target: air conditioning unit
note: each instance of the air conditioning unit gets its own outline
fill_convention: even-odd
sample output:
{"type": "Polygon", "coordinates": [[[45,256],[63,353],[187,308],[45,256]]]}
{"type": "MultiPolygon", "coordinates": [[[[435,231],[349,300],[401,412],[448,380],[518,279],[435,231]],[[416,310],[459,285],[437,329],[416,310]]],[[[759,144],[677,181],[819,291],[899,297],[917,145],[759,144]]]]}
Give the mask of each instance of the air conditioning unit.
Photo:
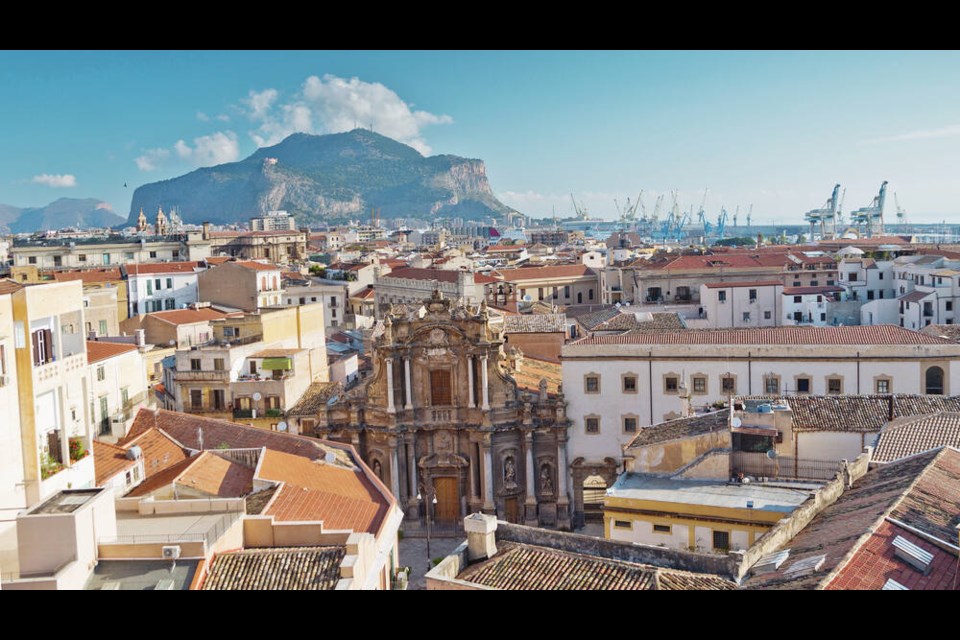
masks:
{"type": "Polygon", "coordinates": [[[181,552],[181,547],[178,545],[172,545],[168,546],[162,546],[162,558],[167,559],[174,560],[180,558],[181,552]]]}

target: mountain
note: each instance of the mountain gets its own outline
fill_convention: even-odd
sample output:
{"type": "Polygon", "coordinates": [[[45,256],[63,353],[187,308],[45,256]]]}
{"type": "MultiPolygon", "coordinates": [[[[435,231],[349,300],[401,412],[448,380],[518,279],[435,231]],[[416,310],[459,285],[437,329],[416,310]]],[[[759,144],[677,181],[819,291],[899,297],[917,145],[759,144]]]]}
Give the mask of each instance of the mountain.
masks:
{"type": "Polygon", "coordinates": [[[372,208],[378,208],[382,218],[455,216],[474,218],[506,213],[510,209],[496,199],[489,185],[483,161],[448,155],[425,157],[411,147],[370,131],[358,129],[346,133],[323,135],[293,134],[274,146],[259,149],[245,160],[199,169],[180,177],[141,186],[134,191],[128,223],[135,224],[141,207],[151,222],[159,206],[168,211],[174,207],[185,222],[234,223],[271,210],[286,210],[298,216],[298,224],[309,224],[332,219],[367,218],[372,208]]]}
{"type": "Polygon", "coordinates": [[[113,212],[109,204],[101,200],[93,198],[80,199],[74,198],[61,198],[46,206],[40,207],[22,208],[0,204],[0,228],[6,227],[12,233],[30,232],[44,230],[54,230],[67,227],[110,227],[123,224],[125,219],[113,212]]]}

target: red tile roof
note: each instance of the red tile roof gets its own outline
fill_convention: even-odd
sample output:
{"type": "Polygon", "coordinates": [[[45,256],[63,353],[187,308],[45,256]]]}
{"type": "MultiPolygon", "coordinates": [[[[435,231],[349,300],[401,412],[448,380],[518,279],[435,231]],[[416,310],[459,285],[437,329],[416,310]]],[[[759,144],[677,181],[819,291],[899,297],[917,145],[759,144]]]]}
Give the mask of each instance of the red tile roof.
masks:
{"type": "Polygon", "coordinates": [[[744,281],[738,282],[734,281],[726,282],[717,282],[705,283],[706,288],[727,288],[750,287],[773,286],[783,286],[783,282],[776,280],[758,280],[754,281],[744,281]]]}
{"type": "Polygon", "coordinates": [[[213,560],[202,586],[202,590],[334,590],[340,579],[340,567],[345,554],[345,546],[328,547],[304,547],[253,549],[217,554],[213,560]]]}
{"type": "MultiPolygon", "coordinates": [[[[152,423],[153,411],[145,409],[141,409],[129,434],[117,444],[125,449],[129,449],[133,445],[140,446],[143,456],[145,477],[149,478],[189,458],[189,454],[176,442],[160,429],[148,428],[134,431],[138,420],[148,417],[152,423]]],[[[145,425],[147,420],[143,420],[140,425],[145,425]]],[[[158,423],[161,422],[158,415],[158,423]]]]}
{"type": "Polygon", "coordinates": [[[504,281],[513,282],[528,280],[589,277],[587,276],[596,276],[592,269],[582,264],[563,265],[540,267],[526,267],[514,269],[503,269],[496,272],[504,281]]]}
{"type": "Polygon", "coordinates": [[[259,478],[285,483],[264,514],[281,521],[323,520],[326,529],[351,529],[355,531],[377,534],[391,505],[361,470],[343,467],[268,449],[260,463],[259,478]]]}
{"type": "Polygon", "coordinates": [[[144,497],[173,484],[176,480],[193,462],[193,458],[186,458],[151,475],[125,495],[125,497],[144,497]]]}
{"type": "Polygon", "coordinates": [[[87,341],[86,344],[88,365],[113,357],[138,350],[138,346],[131,344],[126,344],[101,341],[87,341]]]}
{"type": "Polygon", "coordinates": [[[203,307],[196,309],[185,309],[154,312],[148,314],[144,314],[144,317],[152,317],[174,325],[190,324],[201,322],[205,322],[226,317],[228,314],[209,307],[203,307]]]}
{"type": "Polygon", "coordinates": [[[373,288],[366,288],[350,296],[350,298],[362,299],[366,299],[374,297],[375,292],[373,288]]]}
{"type": "Polygon", "coordinates": [[[0,279],[0,295],[10,294],[18,291],[24,287],[20,284],[11,279],[7,278],[2,278],[4,279],[0,279]]]}
{"type": "Polygon", "coordinates": [[[197,262],[169,262],[167,263],[127,264],[125,268],[128,275],[158,274],[177,273],[194,273],[201,263],[197,262]]]}
{"type": "Polygon", "coordinates": [[[960,412],[945,412],[926,416],[913,416],[892,421],[884,427],[880,433],[871,462],[889,462],[926,451],[944,445],[960,448],[960,412]]]}
{"type": "Polygon", "coordinates": [[[236,264],[247,269],[258,271],[279,271],[280,267],[274,264],[266,264],[254,261],[237,261],[236,264]]]}
{"type": "Polygon", "coordinates": [[[888,345],[909,345],[956,344],[951,341],[893,325],[875,325],[871,326],[806,327],[784,327],[708,330],[688,330],[671,333],[657,333],[604,336],[594,336],[578,340],[572,345],[629,345],[633,344],[718,345],[888,345]]]}
{"type": "Polygon", "coordinates": [[[80,280],[85,283],[121,281],[123,277],[119,268],[107,268],[105,269],[94,269],[74,271],[62,271],[53,273],[54,280],[60,282],[67,281],[80,280]]]}
{"type": "Polygon", "coordinates": [[[176,480],[177,485],[194,490],[209,496],[224,497],[242,497],[252,492],[253,486],[254,469],[236,462],[210,451],[206,451],[192,458],[192,462],[176,480]]]}
{"type": "Polygon", "coordinates": [[[786,287],[783,291],[783,295],[807,295],[820,294],[835,293],[844,291],[843,287],[835,286],[803,286],[799,287],[786,287]]]}
{"type": "Polygon", "coordinates": [[[100,441],[93,441],[93,447],[95,475],[95,482],[98,487],[117,475],[136,465],[137,461],[126,458],[126,449],[115,445],[100,441]]]}

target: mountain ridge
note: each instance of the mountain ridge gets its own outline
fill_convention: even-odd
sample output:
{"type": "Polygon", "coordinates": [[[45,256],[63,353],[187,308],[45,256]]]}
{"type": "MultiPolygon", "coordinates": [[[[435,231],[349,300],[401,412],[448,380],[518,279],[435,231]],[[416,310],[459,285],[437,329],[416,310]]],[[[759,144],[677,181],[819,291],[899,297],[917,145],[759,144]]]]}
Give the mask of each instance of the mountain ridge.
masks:
{"type": "Polygon", "coordinates": [[[12,233],[21,233],[81,226],[85,228],[98,227],[113,227],[124,223],[124,218],[114,213],[109,204],[98,198],[72,198],[62,197],[43,207],[17,207],[12,205],[0,204],[0,228],[5,227],[12,233]]]}

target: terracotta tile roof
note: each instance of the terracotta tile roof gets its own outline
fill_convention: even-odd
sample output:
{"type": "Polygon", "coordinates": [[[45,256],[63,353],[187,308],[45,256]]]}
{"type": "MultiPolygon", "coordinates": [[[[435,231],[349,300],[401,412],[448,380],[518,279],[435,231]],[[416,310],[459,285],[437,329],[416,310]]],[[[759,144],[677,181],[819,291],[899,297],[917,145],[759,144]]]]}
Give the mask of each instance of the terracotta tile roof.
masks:
{"type": "Polygon", "coordinates": [[[350,296],[350,298],[361,299],[361,300],[366,299],[373,298],[375,293],[374,289],[372,287],[363,289],[356,293],[350,296]]]}
{"type": "Polygon", "coordinates": [[[750,255],[742,254],[724,253],[713,255],[685,255],[654,262],[637,262],[636,266],[645,270],[662,270],[666,271],[683,270],[694,270],[698,271],[737,268],[774,268],[786,264],[787,259],[785,254],[778,254],[775,258],[768,255],[762,257],[758,254],[750,255]]]}
{"type": "MultiPolygon", "coordinates": [[[[832,504],[822,511],[792,539],[781,545],[780,549],[790,549],[789,559],[775,572],[752,576],[742,584],[749,589],[815,589],[871,531],[896,504],[910,492],[913,485],[949,449],[942,449],[902,460],[873,469],[857,481],[832,504]],[[820,569],[798,575],[786,574],[795,562],[820,555],[825,557],[820,569]]],[[[914,526],[925,518],[921,513],[908,524],[914,526]]],[[[960,461],[960,452],[954,451],[950,458],[960,461]]],[[[960,480],[958,478],[951,493],[960,490],[960,480]]],[[[958,495],[952,504],[960,500],[958,495]]],[[[950,539],[956,536],[955,530],[950,539]]]]}
{"type": "Polygon", "coordinates": [[[265,264],[260,262],[250,261],[236,261],[237,265],[250,270],[259,271],[279,271],[280,267],[274,264],[265,264]]]}
{"type": "Polygon", "coordinates": [[[457,579],[498,589],[513,590],[612,590],[703,589],[735,589],[734,583],[713,576],[666,570],[646,565],[608,559],[533,545],[497,541],[497,555],[489,559],[471,566],[458,575],[457,579]]]}
{"type": "Polygon", "coordinates": [[[705,414],[672,420],[641,428],[636,435],[627,446],[627,448],[638,448],[650,445],[693,436],[715,431],[722,431],[728,428],[729,411],[722,410],[705,414]]]}
{"type": "Polygon", "coordinates": [[[126,449],[112,444],[94,440],[93,447],[96,486],[100,486],[118,474],[122,473],[136,465],[136,461],[126,458],[126,449]]]}
{"type": "Polygon", "coordinates": [[[148,263],[144,264],[129,264],[123,266],[129,276],[130,275],[188,273],[194,273],[200,265],[200,262],[189,262],[148,263]]]}
{"type": "Polygon", "coordinates": [[[24,287],[20,284],[11,279],[7,278],[2,278],[0,281],[0,295],[10,294],[18,291],[24,287]]]}
{"type": "Polygon", "coordinates": [[[578,314],[573,310],[567,313],[567,317],[573,317],[584,328],[588,330],[592,330],[597,326],[613,318],[617,317],[620,313],[618,308],[613,306],[608,308],[582,314],[578,314]]]}
{"type": "Polygon", "coordinates": [[[844,287],[834,286],[804,286],[799,287],[785,287],[783,290],[783,295],[803,295],[820,294],[835,293],[844,291],[844,287]]]}
{"type": "Polygon", "coordinates": [[[202,590],[334,590],[340,578],[340,566],[345,554],[345,548],[340,546],[327,547],[309,547],[254,549],[219,554],[213,560],[202,586],[202,590]]]}
{"type": "Polygon", "coordinates": [[[539,394],[540,379],[547,379],[547,396],[555,396],[558,392],[559,386],[562,382],[562,372],[560,364],[527,356],[524,356],[520,371],[509,370],[510,374],[517,383],[519,389],[539,394]]]}
{"type": "Polygon", "coordinates": [[[193,459],[188,458],[170,466],[157,473],[150,475],[140,484],[125,495],[125,497],[145,497],[150,495],[157,491],[171,486],[183,472],[187,470],[193,462],[193,459]]]}
{"type": "Polygon", "coordinates": [[[925,396],[906,394],[890,395],[839,395],[817,396],[795,395],[785,399],[793,413],[793,431],[798,432],[822,431],[876,433],[890,420],[904,416],[934,413],[947,410],[960,411],[960,396],[925,396]]]}
{"type": "Polygon", "coordinates": [[[236,258],[232,256],[211,256],[204,260],[207,264],[212,265],[218,265],[227,262],[236,260],[236,258]]]}
{"type": "Polygon", "coordinates": [[[595,277],[596,275],[592,269],[582,264],[575,264],[571,265],[563,265],[539,267],[527,267],[512,269],[501,269],[496,272],[504,282],[514,282],[544,279],[576,278],[585,277],[595,277]]]}
{"type": "MultiPolygon", "coordinates": [[[[890,515],[901,522],[939,539],[956,545],[960,523],[960,450],[949,447],[942,447],[934,452],[935,456],[933,463],[929,464],[902,498],[894,507],[890,515]]],[[[924,459],[929,453],[916,455],[916,459],[924,459]]],[[[901,464],[902,461],[890,464],[901,464]]]]}
{"type": "Polygon", "coordinates": [[[557,332],[566,333],[566,316],[562,314],[531,314],[529,315],[508,315],[504,316],[504,333],[553,333],[557,332]]]}
{"type": "Polygon", "coordinates": [[[783,286],[783,282],[776,280],[758,280],[754,281],[744,281],[738,282],[734,281],[724,282],[717,282],[705,283],[705,287],[713,289],[720,288],[741,288],[752,287],[775,286],[783,286]]]}
{"type": "Polygon", "coordinates": [[[655,333],[608,336],[594,336],[581,339],[572,344],[577,345],[632,344],[723,345],[732,344],[755,345],[902,345],[951,344],[952,341],[928,335],[893,325],[874,325],[870,326],[805,327],[790,326],[761,328],[711,330],[707,329],[688,330],[672,333],[655,333]]]}
{"type": "Polygon", "coordinates": [[[116,343],[101,341],[86,341],[87,359],[89,365],[98,362],[127,353],[139,350],[137,346],[133,344],[116,343]]]}
{"type": "Polygon", "coordinates": [[[908,530],[888,521],[884,521],[824,589],[831,590],[880,590],[890,578],[911,590],[960,590],[960,582],[957,578],[957,557],[908,530]],[[933,555],[929,573],[925,575],[896,557],[893,540],[899,536],[933,555]]]}
{"type": "Polygon", "coordinates": [[[923,327],[921,330],[923,333],[951,340],[955,342],[960,342],[960,324],[953,324],[949,325],[943,324],[934,324],[923,327]]]}
{"type": "Polygon", "coordinates": [[[351,529],[355,531],[377,534],[385,520],[390,504],[363,472],[355,468],[348,468],[268,449],[261,459],[259,478],[285,483],[263,515],[273,515],[279,521],[323,520],[325,529],[351,529]]]}
{"type": "Polygon", "coordinates": [[[935,295],[935,292],[913,291],[898,298],[898,301],[903,302],[914,303],[919,302],[923,300],[928,297],[935,295]]]}
{"type": "Polygon", "coordinates": [[[253,489],[254,469],[209,451],[205,451],[191,459],[192,463],[179,476],[176,480],[176,484],[185,488],[191,489],[212,497],[241,497],[250,493],[253,489]]]}
{"type": "MultiPolygon", "coordinates": [[[[396,269],[385,275],[380,279],[393,278],[399,278],[421,280],[434,280],[442,282],[454,283],[458,282],[460,270],[451,270],[408,267],[396,269]]],[[[497,282],[497,279],[480,273],[473,273],[474,282],[478,284],[486,284],[497,282]]]]}
{"type": "Polygon", "coordinates": [[[95,269],[72,271],[67,271],[53,272],[53,277],[57,282],[80,280],[85,283],[104,282],[121,281],[123,277],[119,268],[107,268],[105,269],[95,269]]]}
{"type": "MultiPolygon", "coordinates": [[[[130,434],[117,444],[125,449],[135,445],[140,447],[143,453],[144,468],[145,476],[149,478],[187,459],[191,456],[176,442],[162,431],[151,427],[145,430],[134,433],[132,428],[130,434]]],[[[146,414],[152,419],[152,410],[141,409],[137,417],[138,419],[146,414]]]]}
{"type": "Polygon", "coordinates": [[[890,422],[881,430],[871,462],[886,463],[946,445],[960,448],[960,412],[944,412],[937,414],[899,418],[890,422]]]}
{"type": "Polygon", "coordinates": [[[144,314],[144,317],[152,317],[174,325],[190,324],[194,323],[205,322],[226,317],[228,314],[209,307],[203,307],[196,309],[184,309],[153,312],[148,314],[144,314]]]}
{"type": "Polygon", "coordinates": [[[637,313],[630,311],[625,311],[621,309],[621,313],[607,321],[596,326],[593,330],[598,332],[614,330],[625,331],[631,334],[636,333],[648,333],[671,332],[685,330],[686,326],[678,313],[672,312],[641,312],[637,313]],[[648,313],[652,317],[648,319],[644,318],[648,313]]]}

